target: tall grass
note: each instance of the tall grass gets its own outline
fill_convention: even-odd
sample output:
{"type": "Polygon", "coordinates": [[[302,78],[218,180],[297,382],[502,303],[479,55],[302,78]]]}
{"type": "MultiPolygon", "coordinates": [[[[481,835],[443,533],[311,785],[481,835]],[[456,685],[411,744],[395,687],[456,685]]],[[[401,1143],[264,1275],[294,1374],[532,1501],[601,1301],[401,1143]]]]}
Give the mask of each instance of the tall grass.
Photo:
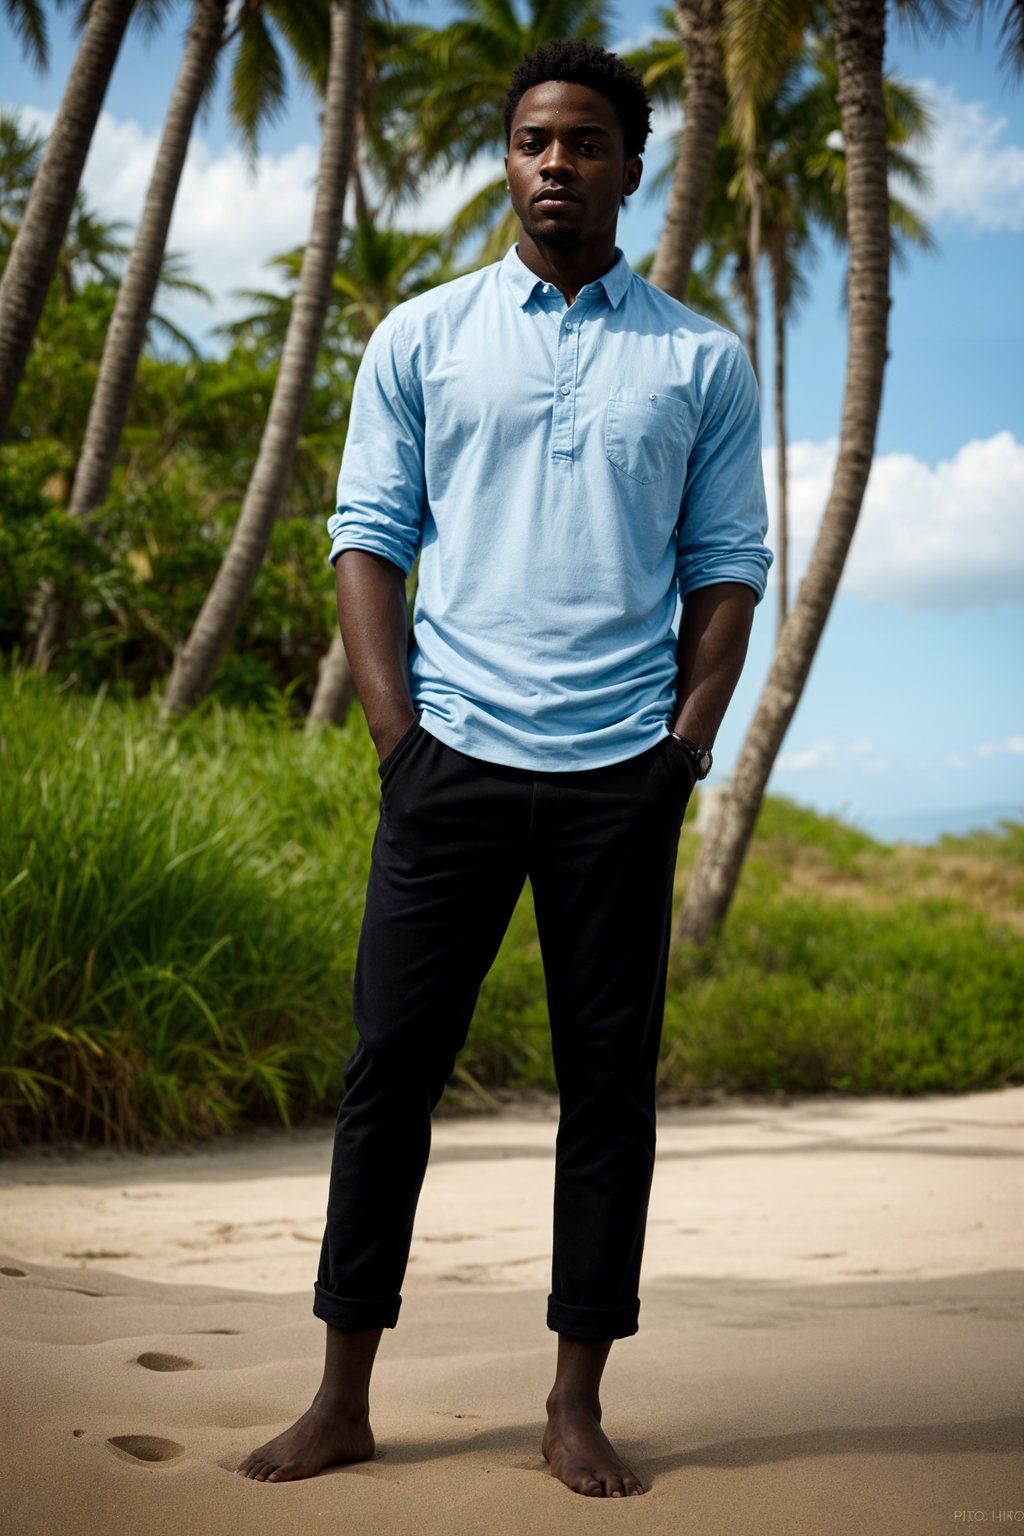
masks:
{"type": "Polygon", "coordinates": [[[375,799],[375,773],[354,729],[307,741],[282,719],[248,719],[213,707],[179,728],[161,728],[150,705],[120,706],[61,695],[31,679],[0,683],[0,775],[3,831],[0,840],[0,1086],[4,1134],[11,1140],[33,1119],[38,1129],[129,1142],[210,1134],[253,1118],[291,1119],[338,1096],[349,1031],[347,1001],[369,851],[366,834],[375,799]]]}
{"type": "MultiPolygon", "coordinates": [[[[259,1120],[288,1124],[337,1111],[345,1059],[355,1043],[350,1010],[352,973],[378,802],[376,762],[358,710],[344,729],[307,739],[283,715],[229,713],[213,704],[177,726],[161,726],[151,705],[88,700],[36,678],[0,676],[0,1135],[9,1147],[39,1137],[71,1136],[128,1146],[209,1137],[259,1120]]],[[[722,941],[709,960],[680,952],[672,955],[659,1085],[667,1096],[695,1097],[716,1089],[903,1093],[978,1088],[1024,1079],[1024,943],[1022,939],[1020,829],[950,850],[894,851],[833,820],[772,799],[766,802],[740,892],[722,941]]],[[[553,1087],[543,975],[528,888],[482,992],[455,1088],[484,1098],[493,1087],[553,1087]]],[[[693,856],[694,839],[686,834],[680,861],[680,890],[693,856]]]]}

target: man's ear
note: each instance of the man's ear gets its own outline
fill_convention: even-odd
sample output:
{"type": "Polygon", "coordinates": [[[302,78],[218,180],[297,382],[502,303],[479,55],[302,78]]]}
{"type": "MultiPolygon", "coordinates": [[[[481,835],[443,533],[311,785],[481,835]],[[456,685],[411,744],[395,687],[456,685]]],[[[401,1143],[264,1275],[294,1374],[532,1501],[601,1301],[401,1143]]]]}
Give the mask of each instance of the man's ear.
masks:
{"type": "Polygon", "coordinates": [[[623,197],[632,195],[637,189],[642,178],[643,164],[642,159],[638,156],[633,156],[626,159],[623,189],[623,197]]]}

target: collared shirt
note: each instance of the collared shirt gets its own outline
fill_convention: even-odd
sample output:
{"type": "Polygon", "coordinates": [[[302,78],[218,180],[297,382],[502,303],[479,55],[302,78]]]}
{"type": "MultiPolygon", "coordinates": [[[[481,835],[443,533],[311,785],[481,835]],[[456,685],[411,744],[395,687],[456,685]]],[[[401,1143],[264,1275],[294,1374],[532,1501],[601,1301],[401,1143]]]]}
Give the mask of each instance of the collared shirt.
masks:
{"type": "Polygon", "coordinates": [[[601,767],[640,753],[668,733],[675,707],[677,597],[721,581],[746,583],[762,599],[769,563],[756,382],[737,336],[699,316],[632,272],[620,250],[610,271],[581,289],[572,305],[524,264],[514,245],[502,260],[402,303],[381,322],[369,341],[356,379],[334,513],[328,520],[332,563],[344,549],[370,550],[409,572],[420,555],[409,665],[412,698],[424,728],[448,745],[479,759],[531,769],[560,770],[601,767]]]}

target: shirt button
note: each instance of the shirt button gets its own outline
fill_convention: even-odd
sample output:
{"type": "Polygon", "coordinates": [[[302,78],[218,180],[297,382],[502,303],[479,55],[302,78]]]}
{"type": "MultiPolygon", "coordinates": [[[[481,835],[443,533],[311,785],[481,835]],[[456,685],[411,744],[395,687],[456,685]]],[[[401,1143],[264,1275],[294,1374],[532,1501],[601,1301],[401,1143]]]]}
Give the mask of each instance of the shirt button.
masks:
{"type": "Polygon", "coordinates": [[[563,396],[567,396],[570,392],[570,388],[567,384],[563,384],[560,388],[560,391],[563,396]]]}
{"type": "Polygon", "coordinates": [[[571,331],[574,329],[573,322],[569,321],[565,321],[565,328],[567,331],[571,331]]]}
{"type": "Polygon", "coordinates": [[[651,400],[655,400],[656,398],[656,394],[654,393],[650,393],[649,395],[649,399],[651,400]]]}

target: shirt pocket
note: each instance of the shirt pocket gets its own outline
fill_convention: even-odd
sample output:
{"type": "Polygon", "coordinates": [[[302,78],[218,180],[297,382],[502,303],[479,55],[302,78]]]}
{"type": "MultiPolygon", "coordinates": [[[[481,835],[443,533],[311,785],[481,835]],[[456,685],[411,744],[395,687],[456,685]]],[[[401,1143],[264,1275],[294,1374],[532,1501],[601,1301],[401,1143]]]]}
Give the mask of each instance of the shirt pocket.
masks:
{"type": "Polygon", "coordinates": [[[656,483],[674,471],[679,475],[681,490],[693,433],[693,413],[688,405],[665,395],[638,389],[616,386],[611,390],[606,411],[604,440],[606,457],[615,468],[638,483],[648,485],[656,483]]]}

